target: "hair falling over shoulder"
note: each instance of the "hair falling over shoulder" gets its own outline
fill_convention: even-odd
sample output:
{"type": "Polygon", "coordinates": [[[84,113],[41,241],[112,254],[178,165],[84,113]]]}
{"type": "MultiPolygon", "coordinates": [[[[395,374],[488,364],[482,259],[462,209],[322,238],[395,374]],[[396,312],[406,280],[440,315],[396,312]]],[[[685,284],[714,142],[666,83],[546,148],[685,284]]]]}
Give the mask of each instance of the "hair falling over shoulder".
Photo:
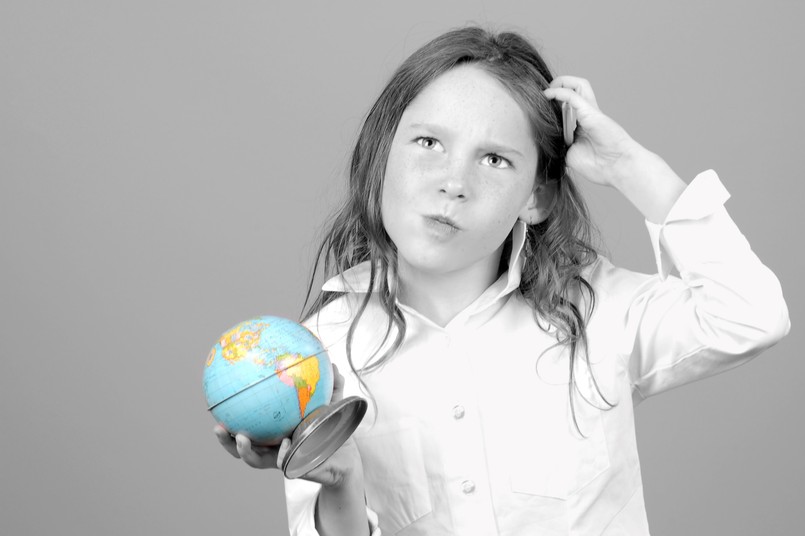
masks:
{"type": "MultiPolygon", "coordinates": [[[[534,46],[521,36],[511,32],[493,33],[477,27],[465,27],[445,33],[424,45],[405,60],[393,75],[365,118],[351,158],[347,199],[329,222],[328,229],[318,250],[302,316],[309,317],[339,297],[340,293],[320,292],[311,303],[314,281],[340,274],[361,263],[369,261],[371,292],[365,293],[355,314],[347,338],[347,354],[351,367],[359,378],[377,369],[390,359],[403,342],[407,324],[397,304],[396,281],[396,248],[385,231],[381,215],[381,197],[385,170],[391,143],[403,112],[411,101],[435,78],[456,66],[470,63],[484,69],[504,85],[530,118],[539,155],[535,185],[549,181],[557,181],[554,204],[547,220],[535,225],[528,225],[523,272],[519,290],[533,309],[536,321],[544,330],[553,325],[557,334],[557,344],[568,347],[570,380],[569,391],[571,411],[577,428],[574,391],[580,394],[575,379],[576,362],[580,357],[588,364],[586,326],[595,306],[593,287],[583,278],[583,270],[596,260],[591,220],[580,193],[566,174],[561,108],[542,94],[554,77],[534,46]],[[392,342],[359,369],[355,367],[351,350],[355,327],[372,299],[377,299],[388,315],[384,340],[392,342]]],[[[612,406],[595,385],[597,392],[608,406],[612,406]]]]}

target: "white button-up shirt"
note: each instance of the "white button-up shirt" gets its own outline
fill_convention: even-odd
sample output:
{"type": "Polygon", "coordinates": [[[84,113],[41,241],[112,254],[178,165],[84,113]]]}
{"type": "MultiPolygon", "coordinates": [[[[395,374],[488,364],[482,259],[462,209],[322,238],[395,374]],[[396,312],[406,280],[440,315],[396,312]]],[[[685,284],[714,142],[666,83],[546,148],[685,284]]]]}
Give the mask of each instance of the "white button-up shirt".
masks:
{"type": "MultiPolygon", "coordinates": [[[[574,400],[580,436],[570,415],[568,349],[556,345],[555,330],[542,331],[518,290],[523,259],[524,227],[515,226],[509,270],[444,328],[400,303],[408,326],[403,345],[382,369],[364,376],[370,393],[363,392],[346,359],[345,342],[356,304],[369,289],[368,264],[360,265],[325,283],[324,290],[345,293],[305,323],[321,340],[346,379],[345,396],[358,394],[375,400],[355,436],[364,468],[368,523],[373,535],[621,535],[648,535],[632,407],[650,395],[738,366],[779,340],[789,330],[788,314],[777,277],[759,261],[723,207],[728,195],[714,171],[699,174],[683,193],[661,226],[646,222],[657,261],[658,274],[646,275],[620,269],[601,256],[584,274],[595,290],[595,308],[588,324],[589,366],[580,357],[575,371],[580,393],[574,400]],[[614,407],[607,409],[593,382],[614,407]],[[674,266],[680,277],[669,274],[674,266]]],[[[319,485],[299,479],[285,481],[289,522],[292,535],[315,535],[314,512],[319,485]]],[[[388,321],[378,301],[373,298],[356,328],[352,353],[357,368],[368,362],[386,332],[388,321]]]]}

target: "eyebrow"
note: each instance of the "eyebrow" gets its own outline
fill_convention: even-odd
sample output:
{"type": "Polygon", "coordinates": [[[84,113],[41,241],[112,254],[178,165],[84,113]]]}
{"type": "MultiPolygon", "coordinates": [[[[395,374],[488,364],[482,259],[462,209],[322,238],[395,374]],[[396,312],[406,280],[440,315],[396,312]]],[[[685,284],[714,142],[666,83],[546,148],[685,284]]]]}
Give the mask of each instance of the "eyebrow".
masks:
{"type": "MultiPolygon", "coordinates": [[[[519,151],[507,145],[490,141],[483,144],[487,149],[494,153],[507,153],[514,154],[524,159],[524,155],[519,151]]],[[[408,125],[409,128],[430,130],[438,134],[440,134],[446,130],[437,124],[417,122],[418,123],[412,123],[408,125]]]]}
{"type": "Polygon", "coordinates": [[[509,153],[514,154],[524,159],[524,155],[515,149],[511,147],[504,145],[495,143],[487,144],[487,145],[492,152],[497,153],[509,153]]]}

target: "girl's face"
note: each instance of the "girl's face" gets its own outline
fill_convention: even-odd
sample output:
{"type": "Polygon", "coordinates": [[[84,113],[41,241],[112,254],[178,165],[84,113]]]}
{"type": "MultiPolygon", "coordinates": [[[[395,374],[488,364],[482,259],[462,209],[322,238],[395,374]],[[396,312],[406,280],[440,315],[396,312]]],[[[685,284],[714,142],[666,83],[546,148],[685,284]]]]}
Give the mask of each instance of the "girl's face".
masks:
{"type": "Polygon", "coordinates": [[[393,139],[386,168],[381,208],[384,227],[397,248],[400,274],[442,275],[475,272],[497,275],[501,252],[505,241],[518,217],[527,213],[535,185],[537,151],[528,117],[502,84],[481,68],[469,65],[455,68],[434,79],[405,109],[393,139]]]}

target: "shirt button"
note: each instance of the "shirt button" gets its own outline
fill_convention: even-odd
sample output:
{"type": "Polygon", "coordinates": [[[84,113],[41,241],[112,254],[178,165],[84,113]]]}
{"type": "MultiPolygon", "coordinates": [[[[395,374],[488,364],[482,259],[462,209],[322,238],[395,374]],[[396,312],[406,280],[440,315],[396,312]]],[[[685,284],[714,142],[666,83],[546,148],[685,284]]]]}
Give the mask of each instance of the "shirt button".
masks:
{"type": "Polygon", "coordinates": [[[466,494],[470,494],[474,492],[475,488],[475,483],[471,480],[466,480],[461,483],[462,492],[466,494]]]}
{"type": "Polygon", "coordinates": [[[454,419],[458,420],[463,418],[465,414],[465,409],[464,407],[460,405],[456,405],[453,409],[453,415],[454,419]]]}

